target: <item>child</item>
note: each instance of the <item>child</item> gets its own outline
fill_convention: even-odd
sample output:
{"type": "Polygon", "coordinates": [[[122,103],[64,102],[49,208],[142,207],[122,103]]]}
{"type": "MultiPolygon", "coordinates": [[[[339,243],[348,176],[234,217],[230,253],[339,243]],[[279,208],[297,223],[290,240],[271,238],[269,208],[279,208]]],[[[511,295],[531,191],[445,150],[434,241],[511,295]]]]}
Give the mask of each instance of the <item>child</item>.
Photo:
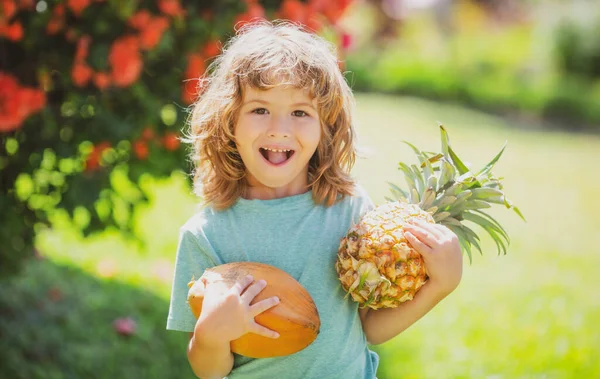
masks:
{"type": "Polygon", "coordinates": [[[167,329],[192,332],[187,352],[189,362],[195,374],[202,378],[375,378],[379,358],[366,343],[382,343],[397,335],[421,317],[458,285],[462,266],[460,248],[454,235],[444,226],[413,226],[408,237],[425,258],[430,279],[413,300],[395,309],[359,310],[358,304],[347,298],[336,275],[334,265],[340,240],[361,214],[373,207],[365,191],[355,184],[349,173],[355,158],[355,136],[352,117],[352,94],[340,71],[333,51],[324,40],[291,24],[262,22],[245,27],[231,40],[215,63],[204,91],[194,107],[191,119],[191,138],[194,148],[195,186],[207,205],[181,228],[167,329]],[[278,298],[270,298],[250,306],[253,299],[268,283],[247,278],[229,289],[217,284],[207,286],[201,317],[196,321],[186,303],[189,279],[200,277],[206,268],[234,261],[249,261],[270,264],[288,272],[305,287],[316,303],[321,321],[320,334],[312,344],[295,354],[278,358],[254,359],[232,354],[229,342],[250,331],[275,339],[278,334],[256,323],[253,317],[278,304],[278,298]]]}

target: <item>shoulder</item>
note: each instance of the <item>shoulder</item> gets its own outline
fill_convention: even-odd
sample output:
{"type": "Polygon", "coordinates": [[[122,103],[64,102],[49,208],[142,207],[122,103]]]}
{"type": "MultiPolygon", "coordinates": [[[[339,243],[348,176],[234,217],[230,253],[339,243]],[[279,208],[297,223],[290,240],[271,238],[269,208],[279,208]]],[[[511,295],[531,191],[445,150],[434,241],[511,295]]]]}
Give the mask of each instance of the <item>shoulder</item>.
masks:
{"type": "Polygon", "coordinates": [[[213,232],[223,217],[223,213],[227,211],[217,211],[209,206],[204,206],[206,207],[199,208],[180,228],[179,232],[182,237],[191,238],[195,239],[197,241],[209,241],[213,232]]]}
{"type": "Polygon", "coordinates": [[[216,213],[210,208],[201,208],[193,215],[179,228],[179,234],[178,259],[193,263],[193,267],[202,267],[204,268],[220,264],[221,259],[214,248],[215,230],[220,229],[213,224],[216,213]]]}
{"type": "Polygon", "coordinates": [[[371,203],[372,205],[372,201],[367,191],[361,184],[357,182],[354,187],[354,196],[352,196],[358,200],[356,201],[371,203]]]}
{"type": "Polygon", "coordinates": [[[374,205],[366,189],[360,183],[355,183],[352,195],[347,195],[336,204],[337,209],[340,214],[349,217],[354,222],[365,213],[374,208],[374,205]]]}
{"type": "Polygon", "coordinates": [[[227,212],[227,210],[223,211],[218,211],[213,208],[209,206],[202,206],[180,227],[180,231],[185,231],[195,233],[199,233],[208,229],[219,219],[223,217],[223,214],[227,212]]]}
{"type": "Polygon", "coordinates": [[[361,211],[368,210],[372,209],[374,206],[373,202],[367,191],[360,183],[356,182],[353,189],[353,193],[351,196],[347,196],[344,200],[353,208],[357,208],[361,210],[361,211]]]}

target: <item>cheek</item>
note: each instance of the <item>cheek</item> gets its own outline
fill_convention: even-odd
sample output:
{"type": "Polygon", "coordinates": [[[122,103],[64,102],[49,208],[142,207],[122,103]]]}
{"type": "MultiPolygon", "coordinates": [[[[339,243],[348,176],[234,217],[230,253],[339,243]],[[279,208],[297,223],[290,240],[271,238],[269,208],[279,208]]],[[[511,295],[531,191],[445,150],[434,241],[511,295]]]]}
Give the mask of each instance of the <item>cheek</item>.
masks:
{"type": "Polygon", "coordinates": [[[235,125],[234,130],[234,135],[236,139],[238,145],[244,146],[250,144],[253,139],[253,135],[256,134],[254,131],[255,130],[250,123],[246,121],[239,122],[235,125]]]}
{"type": "Polygon", "coordinates": [[[314,124],[310,125],[306,125],[302,130],[302,138],[303,144],[305,148],[316,149],[321,139],[322,133],[320,124],[314,124]]]}

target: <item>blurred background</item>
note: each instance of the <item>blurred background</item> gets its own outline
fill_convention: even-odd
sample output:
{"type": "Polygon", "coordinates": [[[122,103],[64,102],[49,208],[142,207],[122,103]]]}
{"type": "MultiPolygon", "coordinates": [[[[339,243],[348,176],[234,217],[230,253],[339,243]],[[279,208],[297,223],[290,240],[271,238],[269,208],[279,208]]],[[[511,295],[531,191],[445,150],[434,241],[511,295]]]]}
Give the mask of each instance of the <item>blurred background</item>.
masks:
{"type": "Polygon", "coordinates": [[[600,346],[599,245],[600,177],[600,5],[597,0],[544,1],[488,0],[207,0],[202,2],[178,0],[0,0],[0,378],[193,378],[185,356],[186,334],[165,331],[178,229],[197,209],[199,201],[191,192],[188,148],[179,140],[202,75],[236,26],[255,18],[286,19],[305,24],[338,46],[341,67],[356,94],[359,142],[367,152],[352,171],[377,204],[390,194],[388,182],[404,185],[397,162],[416,162],[404,139],[427,151],[440,151],[438,122],[447,126],[455,150],[475,167],[484,166],[508,140],[508,147],[494,172],[504,179],[506,193],[525,215],[526,223],[501,207],[491,211],[513,237],[507,255],[497,256],[492,240],[482,237],[485,254],[465,263],[464,278],[459,288],[406,332],[375,349],[382,357],[378,378],[600,378],[600,346]]]}

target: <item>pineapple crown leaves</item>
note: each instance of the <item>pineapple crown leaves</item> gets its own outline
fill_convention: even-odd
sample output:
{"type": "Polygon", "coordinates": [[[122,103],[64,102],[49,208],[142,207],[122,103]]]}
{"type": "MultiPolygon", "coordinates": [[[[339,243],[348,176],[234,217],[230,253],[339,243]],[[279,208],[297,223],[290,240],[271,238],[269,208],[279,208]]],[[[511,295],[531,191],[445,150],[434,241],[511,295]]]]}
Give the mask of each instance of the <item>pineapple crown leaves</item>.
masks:
{"type": "Polygon", "coordinates": [[[458,236],[462,248],[472,263],[472,247],[482,253],[479,236],[462,222],[469,221],[479,226],[489,234],[497,246],[498,254],[506,254],[510,239],[505,229],[493,217],[481,210],[491,207],[493,203],[503,205],[508,209],[512,209],[525,221],[523,214],[504,194],[501,179],[493,176],[492,169],[503,153],[506,147],[505,143],[499,153],[485,166],[475,173],[462,161],[451,147],[448,134],[444,126],[440,124],[442,148],[442,153],[424,152],[408,142],[404,141],[415,153],[419,161],[419,165],[410,165],[400,162],[399,169],[403,172],[408,188],[407,192],[395,184],[389,183],[393,198],[385,198],[389,201],[398,200],[419,205],[424,210],[432,214],[435,221],[448,227],[458,236]]]}

